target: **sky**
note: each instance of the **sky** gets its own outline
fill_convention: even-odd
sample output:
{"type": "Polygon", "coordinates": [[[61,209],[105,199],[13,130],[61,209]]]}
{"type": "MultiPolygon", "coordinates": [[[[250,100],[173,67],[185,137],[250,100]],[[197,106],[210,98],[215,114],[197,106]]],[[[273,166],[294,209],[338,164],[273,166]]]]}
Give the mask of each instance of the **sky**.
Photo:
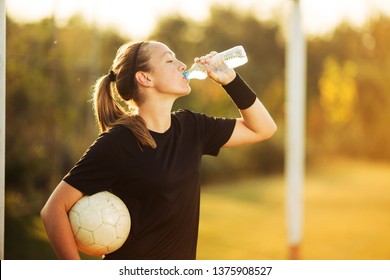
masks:
{"type": "MultiPolygon", "coordinates": [[[[133,39],[145,39],[154,28],[159,18],[174,13],[178,13],[186,17],[201,21],[208,17],[210,4],[220,4],[240,9],[251,10],[261,19],[270,19],[276,14],[287,19],[289,8],[294,1],[290,0],[169,0],[49,0],[6,0],[6,9],[9,16],[15,20],[23,22],[35,21],[54,14],[59,23],[66,22],[68,18],[76,13],[82,14],[88,22],[103,27],[115,28],[120,33],[133,39]]],[[[375,15],[380,11],[390,16],[390,0],[300,0],[302,15],[302,24],[306,34],[323,34],[330,31],[342,21],[347,21],[355,26],[360,26],[369,15],[375,15]]]]}

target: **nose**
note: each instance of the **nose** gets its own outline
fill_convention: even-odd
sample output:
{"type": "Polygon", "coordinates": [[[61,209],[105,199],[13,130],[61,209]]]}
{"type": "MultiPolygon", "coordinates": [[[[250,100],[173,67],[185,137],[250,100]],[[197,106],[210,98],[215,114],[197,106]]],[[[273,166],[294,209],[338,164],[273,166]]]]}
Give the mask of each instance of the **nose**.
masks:
{"type": "Polygon", "coordinates": [[[182,63],[184,62],[179,61],[179,70],[181,71],[185,71],[187,68],[186,64],[182,63]]]}

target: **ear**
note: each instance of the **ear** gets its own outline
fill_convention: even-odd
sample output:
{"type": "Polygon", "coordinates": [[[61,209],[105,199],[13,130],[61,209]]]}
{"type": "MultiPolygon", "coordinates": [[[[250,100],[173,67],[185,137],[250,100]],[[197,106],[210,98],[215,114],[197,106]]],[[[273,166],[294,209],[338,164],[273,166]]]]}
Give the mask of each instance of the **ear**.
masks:
{"type": "Polygon", "coordinates": [[[153,83],[151,79],[149,74],[145,72],[139,71],[135,74],[135,78],[137,82],[145,87],[149,87],[153,86],[153,83]]]}

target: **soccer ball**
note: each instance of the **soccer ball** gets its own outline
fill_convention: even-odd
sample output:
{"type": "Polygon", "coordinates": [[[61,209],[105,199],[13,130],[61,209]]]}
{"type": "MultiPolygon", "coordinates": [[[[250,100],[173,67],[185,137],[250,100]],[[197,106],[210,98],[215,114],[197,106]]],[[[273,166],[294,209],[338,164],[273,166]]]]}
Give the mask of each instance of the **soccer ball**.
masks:
{"type": "Polygon", "coordinates": [[[122,200],[110,192],[104,191],[88,196],[84,196],[78,201],[74,205],[70,210],[68,214],[71,226],[76,242],[79,251],[92,256],[101,256],[115,251],[121,247],[126,240],[130,232],[131,222],[130,214],[126,206],[122,200]]]}

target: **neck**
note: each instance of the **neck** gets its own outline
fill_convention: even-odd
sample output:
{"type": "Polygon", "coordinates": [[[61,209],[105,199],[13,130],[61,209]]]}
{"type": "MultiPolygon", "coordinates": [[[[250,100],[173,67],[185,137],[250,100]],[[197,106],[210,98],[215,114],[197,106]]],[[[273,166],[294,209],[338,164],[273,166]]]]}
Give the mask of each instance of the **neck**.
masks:
{"type": "Polygon", "coordinates": [[[150,103],[146,102],[139,107],[139,114],[145,122],[148,129],[155,132],[162,133],[166,132],[170,128],[171,124],[171,113],[173,102],[167,102],[164,104],[150,103]]]}

